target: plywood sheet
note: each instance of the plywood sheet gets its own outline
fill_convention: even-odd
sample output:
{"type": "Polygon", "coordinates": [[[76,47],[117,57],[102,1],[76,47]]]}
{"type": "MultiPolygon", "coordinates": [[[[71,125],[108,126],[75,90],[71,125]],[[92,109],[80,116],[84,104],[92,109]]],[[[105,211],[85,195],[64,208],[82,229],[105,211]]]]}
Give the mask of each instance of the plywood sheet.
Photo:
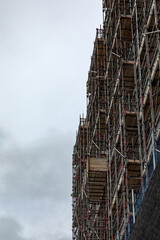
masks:
{"type": "Polygon", "coordinates": [[[107,159],[105,158],[89,158],[88,161],[88,170],[91,171],[95,171],[95,172],[97,171],[102,172],[106,172],[107,170],[107,159]]]}

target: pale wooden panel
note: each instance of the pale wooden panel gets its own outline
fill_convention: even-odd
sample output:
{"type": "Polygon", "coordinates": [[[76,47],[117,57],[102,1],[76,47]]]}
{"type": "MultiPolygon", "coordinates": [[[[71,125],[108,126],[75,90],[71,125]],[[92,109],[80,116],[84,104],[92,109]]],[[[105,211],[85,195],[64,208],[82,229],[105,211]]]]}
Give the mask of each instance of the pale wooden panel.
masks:
{"type": "Polygon", "coordinates": [[[106,172],[107,170],[107,159],[103,158],[92,158],[88,159],[88,170],[91,171],[95,171],[95,172],[97,171],[102,172],[106,172]]]}

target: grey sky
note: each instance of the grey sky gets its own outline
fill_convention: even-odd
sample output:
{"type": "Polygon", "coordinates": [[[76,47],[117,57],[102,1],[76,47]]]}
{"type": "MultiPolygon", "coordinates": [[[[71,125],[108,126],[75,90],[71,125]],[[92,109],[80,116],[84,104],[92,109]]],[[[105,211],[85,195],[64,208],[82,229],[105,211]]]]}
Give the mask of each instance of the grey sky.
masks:
{"type": "Polygon", "coordinates": [[[85,90],[87,77],[96,29],[101,22],[101,1],[95,0],[63,0],[59,1],[53,0],[0,0],[0,113],[0,219],[0,239],[7,240],[71,240],[71,163],[72,149],[75,139],[75,132],[77,128],[80,113],[85,112],[85,90]]]}

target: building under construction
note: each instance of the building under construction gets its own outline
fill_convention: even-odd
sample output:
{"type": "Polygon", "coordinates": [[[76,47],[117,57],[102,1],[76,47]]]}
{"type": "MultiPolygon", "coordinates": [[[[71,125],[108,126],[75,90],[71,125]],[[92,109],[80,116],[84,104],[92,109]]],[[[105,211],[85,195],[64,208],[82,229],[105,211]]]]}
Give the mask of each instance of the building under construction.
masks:
{"type": "MultiPolygon", "coordinates": [[[[72,191],[72,206],[73,210],[72,229],[72,240],[126,240],[130,239],[137,240],[145,239],[156,240],[160,239],[160,235],[151,229],[153,237],[145,237],[145,229],[141,234],[142,229],[137,230],[137,223],[141,221],[140,218],[143,213],[142,209],[147,209],[148,213],[151,217],[152,210],[143,205],[148,202],[147,197],[153,195],[154,178],[157,179],[154,174],[160,175],[157,171],[160,157],[160,0],[103,0],[103,29],[97,29],[87,83],[87,110],[86,117],[81,117],[76,137],[76,141],[73,152],[72,172],[73,176],[72,191]],[[139,231],[139,235],[133,232],[139,231]]],[[[159,209],[154,219],[160,223],[160,202],[156,209],[159,209]]],[[[160,200],[160,190],[156,197],[160,200]]],[[[143,218],[143,226],[147,224],[143,218]]]]}

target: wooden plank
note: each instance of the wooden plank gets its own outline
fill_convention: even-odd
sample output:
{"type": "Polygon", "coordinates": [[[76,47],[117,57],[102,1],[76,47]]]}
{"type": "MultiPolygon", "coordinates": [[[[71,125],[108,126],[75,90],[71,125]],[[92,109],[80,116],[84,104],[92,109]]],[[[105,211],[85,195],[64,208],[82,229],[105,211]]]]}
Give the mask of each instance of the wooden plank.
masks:
{"type": "Polygon", "coordinates": [[[127,163],[130,164],[134,165],[135,164],[141,165],[140,164],[140,160],[128,159],[127,158],[127,163]]]}
{"type": "Polygon", "coordinates": [[[89,158],[88,161],[88,169],[89,171],[93,171],[98,172],[96,171],[101,172],[106,172],[107,170],[107,165],[108,167],[107,160],[106,158],[89,158]]]}

